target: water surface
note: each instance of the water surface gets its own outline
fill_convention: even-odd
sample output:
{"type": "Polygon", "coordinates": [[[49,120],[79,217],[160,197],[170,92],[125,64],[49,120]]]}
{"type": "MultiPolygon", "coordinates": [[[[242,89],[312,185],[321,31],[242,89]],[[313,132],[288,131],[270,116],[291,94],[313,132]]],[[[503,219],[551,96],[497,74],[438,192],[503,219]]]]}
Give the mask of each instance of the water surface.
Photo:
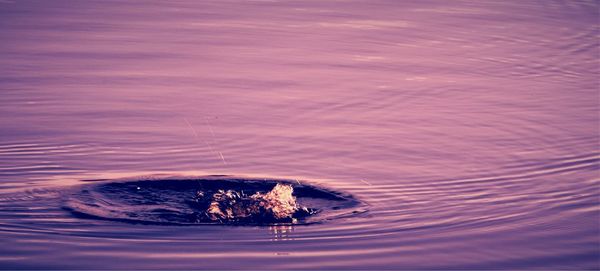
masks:
{"type": "Polygon", "coordinates": [[[86,1],[0,1],[0,240],[0,268],[5,269],[432,269],[600,269],[600,156],[598,71],[598,1],[86,1]],[[181,177],[190,178],[214,174],[283,179],[352,195],[366,205],[365,213],[309,225],[195,226],[139,224],[77,217],[63,207],[71,194],[92,183],[181,177]]]}

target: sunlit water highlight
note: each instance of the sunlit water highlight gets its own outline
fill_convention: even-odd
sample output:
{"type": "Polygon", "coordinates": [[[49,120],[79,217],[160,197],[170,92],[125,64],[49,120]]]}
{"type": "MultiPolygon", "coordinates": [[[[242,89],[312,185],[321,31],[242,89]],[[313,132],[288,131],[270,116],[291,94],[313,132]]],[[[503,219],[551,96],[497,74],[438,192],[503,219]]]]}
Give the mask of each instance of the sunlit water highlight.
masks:
{"type": "Polygon", "coordinates": [[[436,269],[600,269],[600,180],[598,62],[598,1],[111,1],[57,1],[0,1],[0,240],[0,268],[13,269],[436,269]],[[66,207],[81,191],[120,180],[138,181],[213,175],[246,176],[251,179],[281,180],[351,196],[361,203],[358,213],[301,225],[190,225],[136,223],[77,216],[66,207]]]}

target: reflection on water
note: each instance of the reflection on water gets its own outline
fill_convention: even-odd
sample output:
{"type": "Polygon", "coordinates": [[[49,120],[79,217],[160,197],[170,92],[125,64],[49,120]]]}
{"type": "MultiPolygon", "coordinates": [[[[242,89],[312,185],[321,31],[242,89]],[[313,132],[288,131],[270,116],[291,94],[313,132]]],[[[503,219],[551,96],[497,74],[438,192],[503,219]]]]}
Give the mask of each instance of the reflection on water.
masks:
{"type": "Polygon", "coordinates": [[[384,0],[304,1],[21,1],[0,1],[0,227],[0,268],[12,269],[530,269],[600,269],[600,154],[598,1],[388,1],[384,0]],[[177,176],[205,176],[214,174],[288,180],[296,192],[304,185],[339,194],[347,201],[297,195],[300,204],[319,206],[328,211],[311,225],[276,226],[187,225],[195,215],[185,199],[193,198],[196,188],[150,186],[139,190],[112,185],[117,179],[165,181],[177,176]]]}
{"type": "Polygon", "coordinates": [[[295,240],[294,235],[294,226],[292,225],[272,225],[268,227],[270,233],[272,237],[269,241],[291,241],[295,240]]]}

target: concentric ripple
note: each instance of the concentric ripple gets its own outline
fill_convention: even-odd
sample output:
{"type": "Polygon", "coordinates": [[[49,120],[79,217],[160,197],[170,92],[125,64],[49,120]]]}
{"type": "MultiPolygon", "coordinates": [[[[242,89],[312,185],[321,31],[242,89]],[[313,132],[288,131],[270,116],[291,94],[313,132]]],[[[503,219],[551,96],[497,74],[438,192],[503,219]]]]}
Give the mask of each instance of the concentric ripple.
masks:
{"type": "Polygon", "coordinates": [[[67,197],[63,208],[72,212],[75,216],[87,218],[113,220],[132,223],[184,225],[215,224],[248,225],[283,224],[311,224],[364,212],[364,204],[348,194],[288,180],[242,178],[227,176],[209,176],[196,178],[176,178],[105,182],[88,186],[67,197]],[[267,214],[268,208],[257,208],[254,214],[249,215],[247,210],[250,201],[256,198],[256,195],[267,195],[278,184],[291,188],[299,210],[287,219],[275,219],[267,214]],[[227,217],[215,217],[211,209],[217,202],[210,201],[218,197],[222,206],[228,206],[234,213],[227,217]],[[235,214],[236,210],[245,214],[235,214]],[[227,193],[231,197],[222,197],[227,193]]]}

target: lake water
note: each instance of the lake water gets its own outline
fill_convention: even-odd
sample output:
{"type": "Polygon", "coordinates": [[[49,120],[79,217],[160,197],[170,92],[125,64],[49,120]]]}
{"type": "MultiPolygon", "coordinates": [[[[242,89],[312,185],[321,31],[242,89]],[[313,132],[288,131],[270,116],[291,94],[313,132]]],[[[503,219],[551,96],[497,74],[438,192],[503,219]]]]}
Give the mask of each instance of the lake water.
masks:
{"type": "Polygon", "coordinates": [[[0,269],[533,269],[600,269],[600,195],[599,3],[595,1],[107,1],[4,1],[0,1],[0,235],[0,269]],[[214,174],[288,180],[351,195],[363,205],[358,213],[307,225],[156,225],[79,217],[65,209],[65,201],[86,187],[120,181],[187,179],[214,174]]]}

